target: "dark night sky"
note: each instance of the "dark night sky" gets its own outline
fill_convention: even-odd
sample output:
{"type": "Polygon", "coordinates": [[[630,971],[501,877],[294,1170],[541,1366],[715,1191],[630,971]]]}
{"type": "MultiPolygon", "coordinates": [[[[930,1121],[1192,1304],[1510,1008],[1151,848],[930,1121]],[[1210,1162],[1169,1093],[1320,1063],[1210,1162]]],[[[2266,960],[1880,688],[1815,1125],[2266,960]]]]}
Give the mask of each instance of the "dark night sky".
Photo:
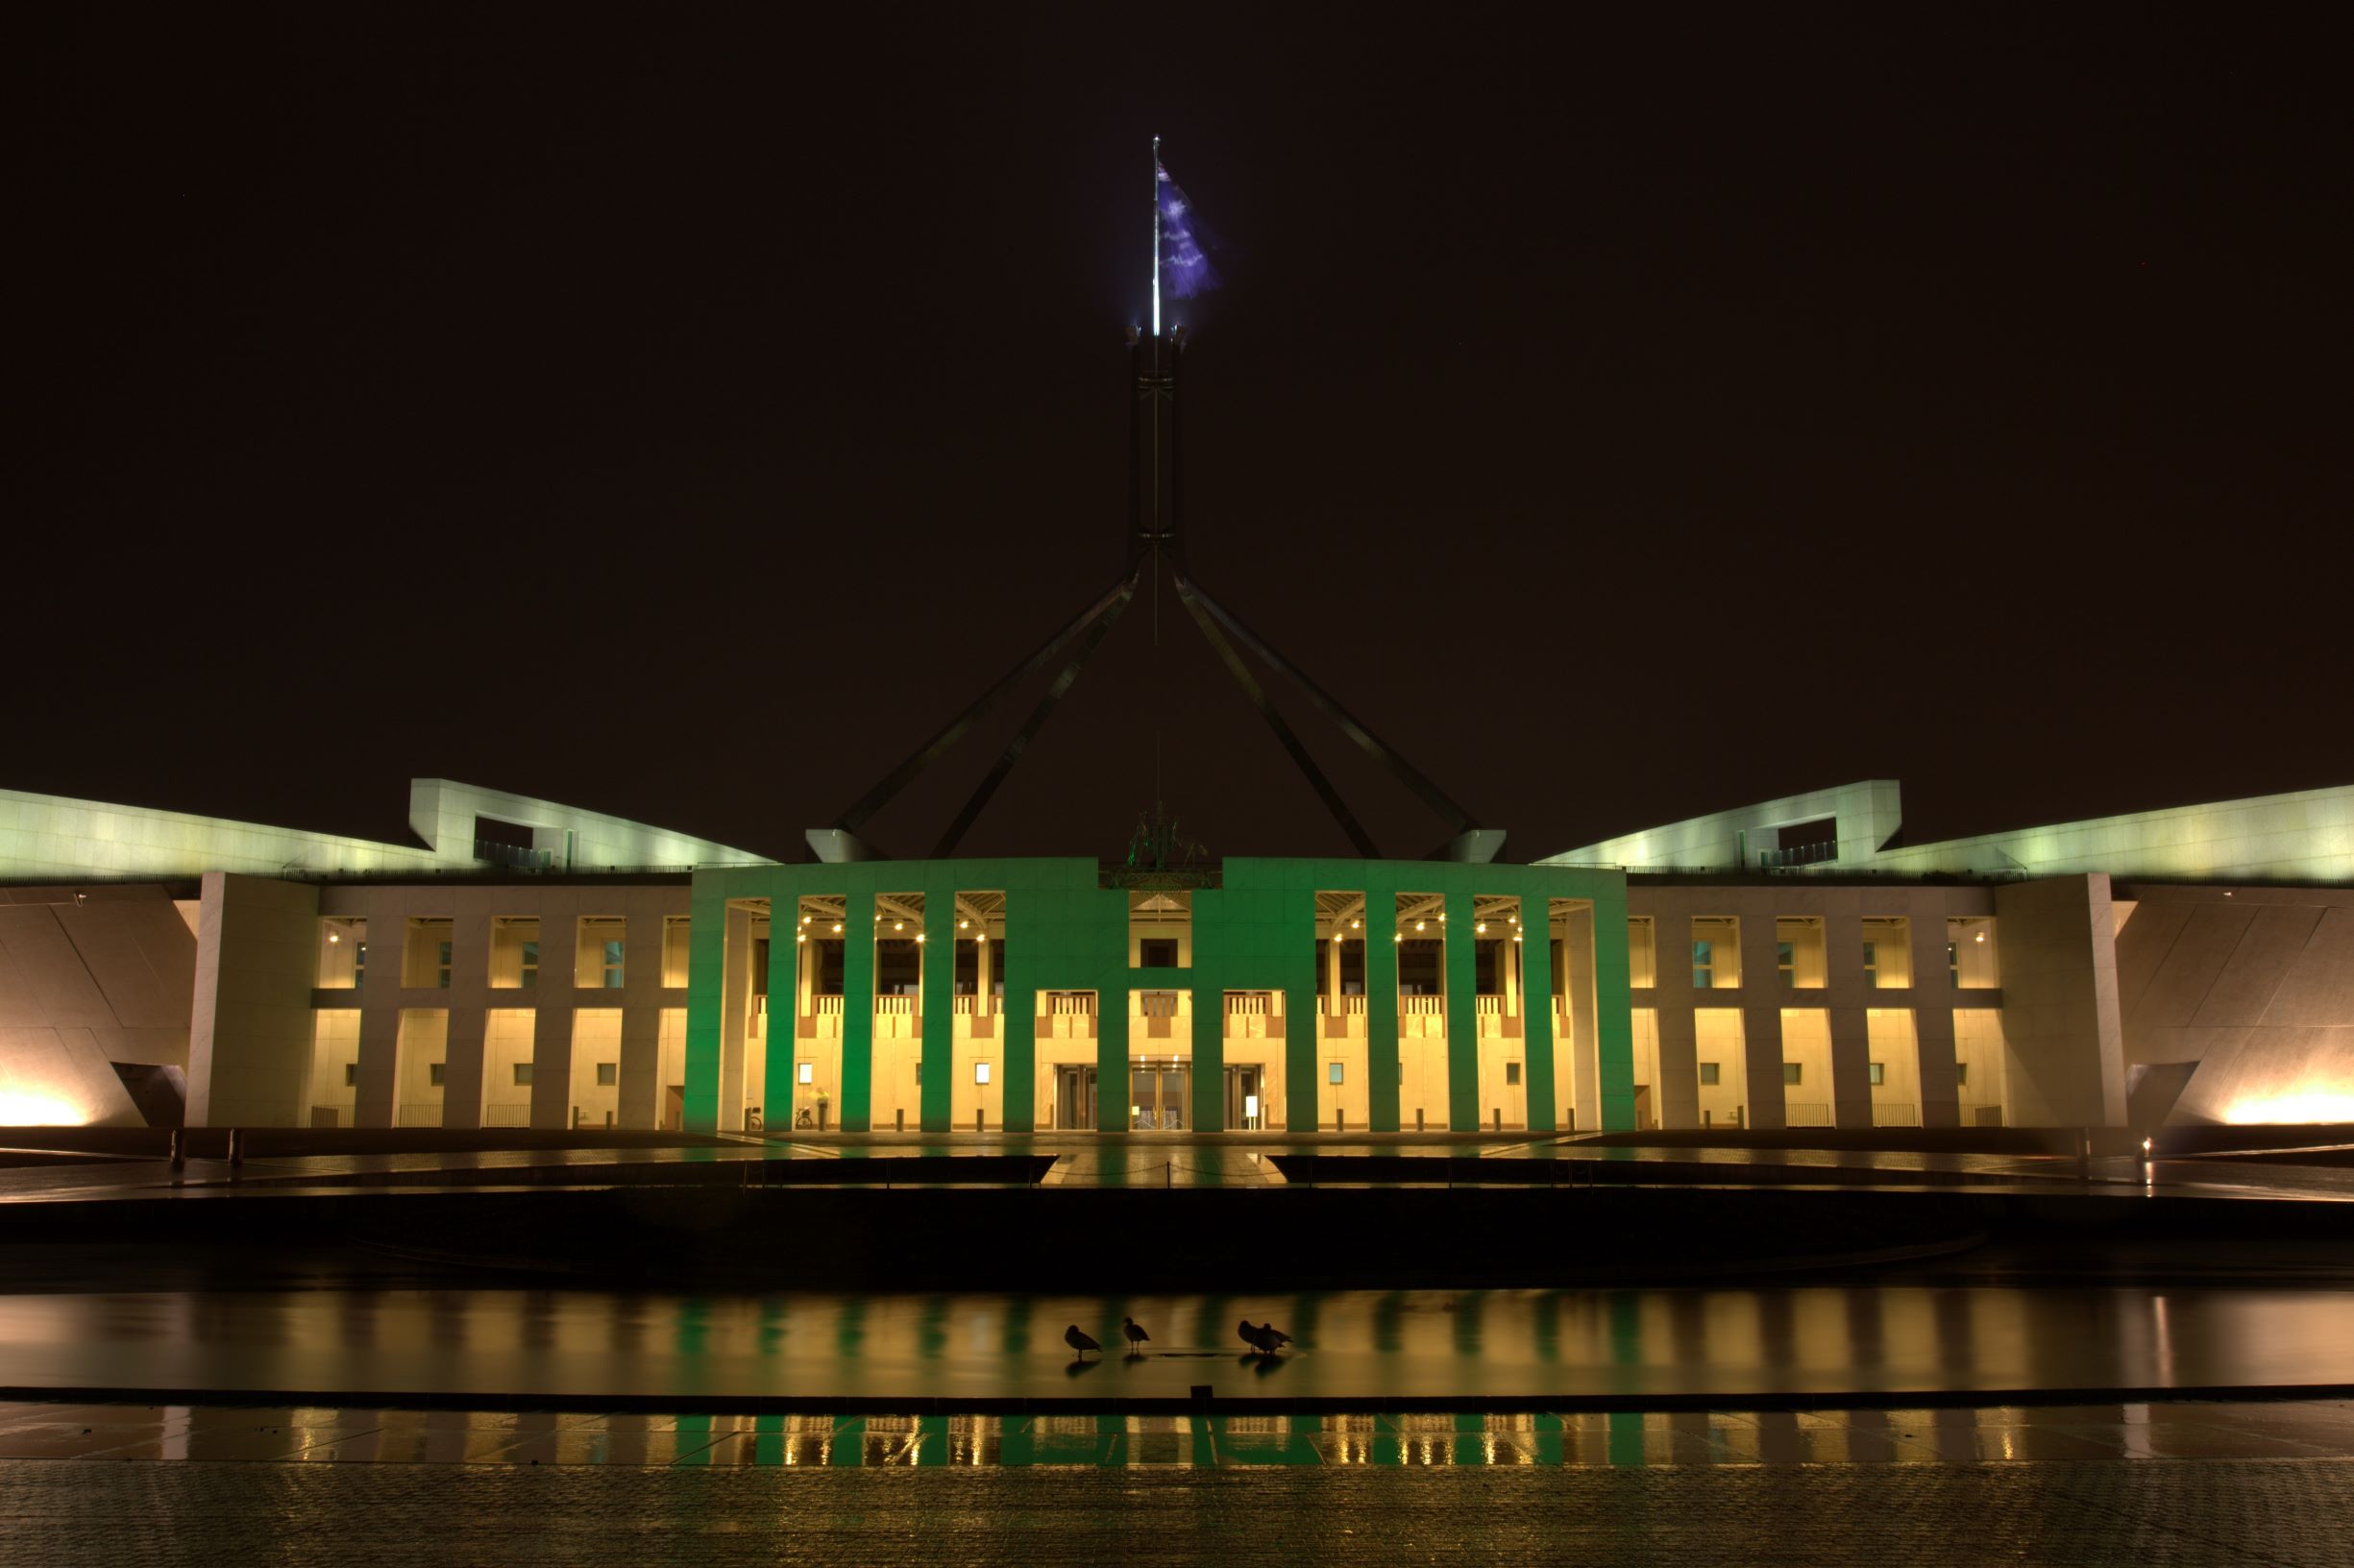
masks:
{"type": "MultiPolygon", "coordinates": [[[[303,7],[79,15],[24,46],[10,355],[21,440],[10,540],[15,706],[0,738],[0,785],[356,832],[398,832],[409,774],[441,773],[630,816],[782,856],[1112,576],[1122,527],[1124,326],[1143,309],[1149,135],[1218,233],[1228,289],[1189,315],[1188,520],[1199,576],[1510,840],[1519,859],[1682,816],[1861,776],[1901,777],[1914,838],[2354,780],[2346,610],[2354,505],[2354,123],[2342,38],[2238,7],[1725,11],[1635,25],[1437,9],[1369,26],[1372,10],[1061,13],[772,11],[742,26],[683,7],[596,24],[564,10],[303,7]]],[[[1116,853],[1151,791],[1156,732],[1171,808],[1217,852],[1324,853],[1343,842],[1188,627],[1125,622],[971,837],[969,852],[1116,853]]],[[[1309,714],[1301,724],[1391,854],[1422,853],[1442,830],[1309,714]]],[[[873,834],[920,853],[1016,721],[1013,711],[873,834]]]]}

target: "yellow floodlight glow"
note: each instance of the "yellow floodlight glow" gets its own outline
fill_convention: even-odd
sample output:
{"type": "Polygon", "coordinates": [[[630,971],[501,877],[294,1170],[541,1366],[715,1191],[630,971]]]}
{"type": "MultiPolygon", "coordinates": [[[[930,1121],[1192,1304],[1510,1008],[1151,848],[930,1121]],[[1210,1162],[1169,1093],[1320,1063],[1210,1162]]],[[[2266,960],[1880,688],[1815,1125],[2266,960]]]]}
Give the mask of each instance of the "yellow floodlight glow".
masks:
{"type": "Polygon", "coordinates": [[[844,927],[844,923],[839,920],[832,923],[832,930],[837,933],[843,932],[844,927]]]}
{"type": "Polygon", "coordinates": [[[1487,928],[1485,921],[1480,921],[1475,924],[1475,934],[1484,934],[1487,928]]]}
{"type": "Polygon", "coordinates": [[[1415,923],[1415,930],[1418,932],[1425,930],[1425,922],[1418,919],[1415,923]]]}
{"type": "Polygon", "coordinates": [[[76,1102],[51,1095],[32,1092],[0,1091],[0,1126],[75,1126],[86,1124],[91,1118],[83,1106],[76,1102]]]}
{"type": "Polygon", "coordinates": [[[2236,1101],[2225,1109],[2221,1118],[2225,1123],[2239,1125],[2279,1123],[2354,1123],[2354,1090],[2311,1090],[2292,1094],[2236,1101]]]}

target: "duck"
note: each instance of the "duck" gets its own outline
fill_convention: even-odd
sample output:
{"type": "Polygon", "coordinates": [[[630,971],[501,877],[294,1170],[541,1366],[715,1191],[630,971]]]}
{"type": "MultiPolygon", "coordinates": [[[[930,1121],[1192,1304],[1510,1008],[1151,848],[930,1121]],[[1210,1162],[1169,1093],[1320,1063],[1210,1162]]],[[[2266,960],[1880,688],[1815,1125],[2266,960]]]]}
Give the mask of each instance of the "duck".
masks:
{"type": "Polygon", "coordinates": [[[1074,1351],[1077,1358],[1083,1358],[1086,1353],[1091,1351],[1100,1353],[1101,1347],[1097,1341],[1084,1333],[1074,1324],[1067,1328],[1064,1337],[1066,1341],[1074,1351]]]}
{"type": "Polygon", "coordinates": [[[1130,1347],[1131,1355],[1142,1355],[1142,1345],[1150,1340],[1150,1336],[1147,1331],[1134,1321],[1133,1317],[1124,1317],[1122,1332],[1130,1347]]]}

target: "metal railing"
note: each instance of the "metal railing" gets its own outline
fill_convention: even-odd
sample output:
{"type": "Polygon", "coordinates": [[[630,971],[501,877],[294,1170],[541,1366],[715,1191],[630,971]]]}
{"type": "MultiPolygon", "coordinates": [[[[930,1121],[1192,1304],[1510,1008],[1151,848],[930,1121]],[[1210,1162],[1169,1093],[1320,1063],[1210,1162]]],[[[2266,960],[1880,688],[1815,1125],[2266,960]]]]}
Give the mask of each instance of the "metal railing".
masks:
{"type": "Polygon", "coordinates": [[[396,1127],[439,1127],[443,1125],[444,1108],[440,1102],[400,1103],[396,1108],[396,1127]]]}
{"type": "Polygon", "coordinates": [[[1477,1016],[1490,1016],[1501,1017],[1503,1013],[1503,997],[1499,995],[1481,994],[1475,998],[1475,1008],[1477,1016]]]}
{"type": "Polygon", "coordinates": [[[1917,1105],[1907,1102],[1876,1102],[1872,1109],[1872,1124],[1876,1127],[1913,1127],[1921,1125],[1917,1105]]]}
{"type": "Polygon", "coordinates": [[[1786,1125],[1790,1127],[1828,1127],[1833,1125],[1832,1106],[1826,1103],[1786,1103],[1784,1109],[1786,1125]]]}
{"type": "Polygon", "coordinates": [[[1838,847],[1836,841],[1823,841],[1818,843],[1758,850],[1760,868],[1768,870],[1780,869],[1826,863],[1837,859],[1838,847]]]}
{"type": "Polygon", "coordinates": [[[486,1128],[527,1128],[530,1124],[530,1108],[528,1104],[494,1104],[485,1108],[482,1124],[486,1128]]]}
{"type": "Polygon", "coordinates": [[[815,1017],[841,1016],[844,1010],[844,998],[840,995],[819,995],[812,998],[811,1015],[815,1017]]]}
{"type": "Polygon", "coordinates": [[[1340,1017],[1362,1016],[1365,1011],[1365,997],[1361,994],[1344,994],[1337,997],[1326,996],[1320,998],[1324,1015],[1328,1017],[1340,1017]]]}
{"type": "Polygon", "coordinates": [[[1096,995],[1091,992],[1051,992],[1046,993],[1046,1016],[1093,1016],[1096,1011],[1096,995]]]}
{"type": "Polygon", "coordinates": [[[478,861],[522,869],[545,870],[553,867],[553,849],[536,849],[525,846],[513,845],[477,838],[473,845],[474,858],[478,861]]]}
{"type": "Polygon", "coordinates": [[[910,996],[886,994],[874,997],[874,1012],[879,1016],[912,1017],[915,1013],[915,998],[910,996]]]}
{"type": "Polygon", "coordinates": [[[1231,992],[1225,998],[1225,1010],[1229,1016],[1267,1016],[1272,1012],[1269,992],[1231,992]]]}
{"type": "Polygon", "coordinates": [[[1426,1016],[1444,1017],[1446,998],[1442,995],[1401,995],[1398,999],[1398,1009],[1401,1016],[1426,1016]]]}

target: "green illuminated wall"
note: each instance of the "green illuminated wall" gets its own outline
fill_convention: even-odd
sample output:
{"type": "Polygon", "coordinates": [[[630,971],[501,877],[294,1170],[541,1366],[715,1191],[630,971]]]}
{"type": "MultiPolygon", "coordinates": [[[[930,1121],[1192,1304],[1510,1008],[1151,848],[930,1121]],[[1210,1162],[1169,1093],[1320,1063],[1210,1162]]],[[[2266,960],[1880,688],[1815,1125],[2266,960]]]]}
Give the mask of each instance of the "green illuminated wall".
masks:
{"type": "MultiPolygon", "coordinates": [[[[1192,967],[1179,970],[1128,968],[1128,892],[1099,887],[1097,865],[1085,859],[970,860],[720,868],[696,873],[686,1067],[688,1127],[715,1130],[722,1106],[723,998],[728,972],[724,913],[731,900],[766,900],[775,913],[768,993],[778,1001],[768,1031],[766,1076],[771,1097],[793,1081],[798,945],[790,940],[801,896],[845,896],[847,931],[870,930],[876,894],[922,893],[927,912],[951,910],[957,892],[1003,892],[1006,936],[1002,1099],[1008,1132],[1033,1131],[1036,1099],[1035,992],[1048,989],[1097,992],[1098,1104],[1127,1104],[1129,992],[1138,988],[1191,991],[1195,1130],[1223,1130],[1224,992],[1284,992],[1287,1130],[1306,1133],[1330,1124],[1319,1080],[1314,895],[1320,891],[1364,894],[1369,936],[1386,927],[1380,915],[1400,893],[1442,895],[1455,931],[1471,930],[1474,894],[1520,896],[1530,930],[1543,931],[1548,898],[1586,898],[1594,903],[1597,1037],[1604,1128],[1632,1128],[1633,1103],[1624,877],[1613,870],[1420,862],[1238,859],[1224,862],[1223,887],[1192,894],[1192,967]]],[[[1548,943],[1525,943],[1522,956],[1528,1118],[1532,1131],[1555,1128],[1559,1115],[1548,943]]],[[[1373,1131],[1399,1127],[1395,949],[1386,940],[1366,943],[1366,1021],[1373,1131]]],[[[866,1130],[872,1101],[872,944],[846,943],[841,1115],[845,1130],[866,1130]]],[[[1457,1130],[1476,1127],[1478,1047],[1473,943],[1450,941],[1447,970],[1450,1107],[1457,1130]]],[[[921,1125],[926,1132],[948,1132],[953,1010],[927,1004],[922,1024],[921,1125]]],[[[928,943],[923,969],[926,1004],[951,991],[952,944],[928,943]]]]}

